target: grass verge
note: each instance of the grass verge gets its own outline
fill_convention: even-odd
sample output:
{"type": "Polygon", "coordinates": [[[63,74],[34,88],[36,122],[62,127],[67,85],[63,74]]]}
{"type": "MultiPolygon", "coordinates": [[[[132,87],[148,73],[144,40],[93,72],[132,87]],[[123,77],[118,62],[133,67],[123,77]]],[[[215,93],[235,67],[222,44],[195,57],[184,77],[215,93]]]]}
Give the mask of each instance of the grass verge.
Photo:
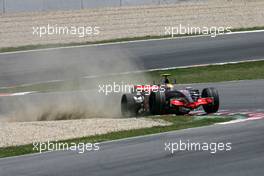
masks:
{"type": "Polygon", "coordinates": [[[149,72],[148,74],[155,79],[158,79],[162,73],[168,73],[172,75],[173,77],[177,78],[177,82],[182,84],[191,83],[196,83],[219,82],[227,81],[242,80],[264,79],[264,61],[256,61],[252,62],[248,62],[232,64],[218,65],[206,66],[189,68],[175,69],[168,70],[164,71],[157,71],[149,72]]]}
{"type": "MultiPolygon", "coordinates": [[[[49,44],[30,45],[15,47],[10,47],[0,48],[0,53],[7,52],[21,51],[28,50],[46,49],[49,48],[55,48],[71,46],[91,45],[95,44],[112,43],[113,43],[129,41],[133,41],[144,40],[154,39],[171,38],[171,35],[164,35],[162,36],[144,36],[138,37],[122,38],[116,39],[106,40],[91,42],[79,42],[67,43],[61,44],[63,43],[49,44]]],[[[263,30],[264,28],[264,26],[260,26],[258,27],[244,28],[240,28],[232,29],[232,32],[244,31],[263,30]]],[[[199,35],[201,34],[182,34],[180,35],[174,35],[174,39],[176,37],[190,36],[199,35]]]]}
{"type": "MultiPolygon", "coordinates": [[[[196,118],[192,116],[181,116],[177,117],[173,116],[161,116],[163,117],[158,118],[172,123],[168,126],[159,127],[145,128],[141,129],[131,130],[117,132],[113,132],[106,134],[79,138],[67,140],[59,141],[57,142],[69,143],[67,144],[74,143],[76,144],[81,143],[96,143],[105,141],[114,140],[125,138],[145,135],[171,131],[189,128],[199,127],[201,126],[210,125],[215,123],[229,121],[233,119],[232,117],[206,118],[196,118]]],[[[17,146],[12,147],[0,148],[0,158],[7,157],[22,155],[33,153],[37,153],[38,151],[33,150],[33,146],[34,145],[30,144],[29,145],[17,146]]]]}
{"type": "Polygon", "coordinates": [[[119,83],[127,81],[129,84],[132,76],[137,81],[133,84],[153,84],[141,79],[145,76],[149,77],[159,83],[160,78],[160,74],[165,73],[171,74],[173,78],[176,78],[179,84],[194,83],[218,82],[225,81],[243,80],[264,79],[264,61],[255,61],[253,62],[248,62],[233,64],[219,65],[188,68],[182,68],[174,69],[163,71],[155,71],[123,75],[115,76],[103,76],[94,80],[96,84],[92,84],[93,82],[93,78],[71,80],[67,81],[47,83],[43,83],[24,86],[20,86],[0,89],[0,93],[13,93],[17,92],[38,91],[42,92],[59,91],[83,90],[92,89],[97,89],[99,85],[113,84],[113,82],[119,83]]]}

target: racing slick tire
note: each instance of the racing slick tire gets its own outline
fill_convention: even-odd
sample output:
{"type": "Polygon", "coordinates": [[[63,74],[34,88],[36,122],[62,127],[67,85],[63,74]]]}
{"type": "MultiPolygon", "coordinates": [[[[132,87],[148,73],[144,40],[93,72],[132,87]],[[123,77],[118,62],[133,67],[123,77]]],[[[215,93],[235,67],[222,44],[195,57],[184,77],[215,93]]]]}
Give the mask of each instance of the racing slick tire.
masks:
{"type": "Polygon", "coordinates": [[[164,92],[160,92],[161,91],[157,92],[151,92],[149,99],[149,109],[151,114],[156,115],[160,115],[164,113],[166,102],[166,97],[164,92]]]}
{"type": "Polygon", "coordinates": [[[121,99],[121,112],[122,116],[127,117],[132,117],[137,115],[137,108],[136,103],[134,97],[134,95],[132,94],[124,94],[121,99]]]}
{"type": "Polygon", "coordinates": [[[204,90],[203,88],[202,94],[202,98],[212,97],[213,99],[213,103],[205,105],[203,105],[203,108],[205,112],[209,114],[210,113],[216,113],[218,111],[220,102],[219,100],[219,96],[218,91],[214,88],[205,88],[204,90]]]}

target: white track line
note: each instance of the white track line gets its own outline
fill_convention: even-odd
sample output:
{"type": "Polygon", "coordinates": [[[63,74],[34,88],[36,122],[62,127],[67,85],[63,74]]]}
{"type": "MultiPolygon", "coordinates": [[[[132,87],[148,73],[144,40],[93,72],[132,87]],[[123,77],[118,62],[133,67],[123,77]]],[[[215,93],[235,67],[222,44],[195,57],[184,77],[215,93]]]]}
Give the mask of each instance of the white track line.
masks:
{"type": "MultiPolygon", "coordinates": [[[[190,68],[199,67],[214,66],[232,64],[244,63],[249,62],[264,61],[264,59],[253,59],[251,60],[233,61],[227,62],[215,63],[205,64],[201,64],[185,66],[169,67],[164,68],[150,69],[135,71],[118,73],[114,73],[105,75],[91,75],[82,77],[80,77],[84,79],[101,78],[99,77],[114,76],[123,75],[139,73],[149,72],[158,71],[163,71],[175,69],[190,68]]],[[[66,80],[50,80],[52,81],[38,82],[25,84],[9,87],[0,87],[0,91],[2,89],[6,89],[14,87],[22,87],[31,86],[37,84],[55,83],[58,82],[63,82],[66,80]]],[[[224,81],[227,82],[237,82],[235,81],[224,81]]],[[[188,84],[187,84],[185,85],[190,85],[188,84]]],[[[241,79],[240,81],[242,81],[241,79]]]]}
{"type": "Polygon", "coordinates": [[[255,30],[251,31],[239,31],[235,32],[225,33],[224,35],[238,34],[252,33],[257,33],[264,32],[264,30],[255,30]]]}
{"type": "Polygon", "coordinates": [[[103,77],[108,76],[114,76],[130,74],[141,73],[145,72],[162,71],[170,70],[174,69],[178,69],[191,68],[198,67],[215,66],[221,65],[234,64],[250,62],[260,61],[264,61],[264,59],[253,59],[251,60],[233,61],[227,62],[215,63],[205,64],[201,64],[185,66],[167,67],[163,68],[151,69],[142,70],[126,72],[119,73],[115,73],[104,75],[91,75],[82,77],[82,78],[87,79],[103,77]]]}
{"type": "Polygon", "coordinates": [[[11,93],[0,93],[0,97],[6,97],[17,96],[21,96],[31,94],[36,93],[38,92],[34,91],[32,92],[25,92],[11,93]]]}
{"type": "MultiPolygon", "coordinates": [[[[73,46],[69,46],[61,47],[49,48],[30,50],[20,51],[6,52],[0,53],[0,55],[14,54],[23,53],[34,52],[45,51],[49,51],[63,49],[76,48],[80,48],[97,46],[101,46],[114,45],[132,43],[136,43],[152,41],[170,40],[174,40],[188,38],[206,37],[210,37],[210,33],[209,35],[196,35],[190,36],[174,37],[166,38],[152,39],[136,40],[117,42],[108,43],[94,44],[81,45],[73,46]]],[[[244,31],[232,32],[219,35],[219,36],[226,35],[244,34],[251,33],[259,33],[264,32],[264,30],[254,30],[252,31],[244,31]]]]}
{"type": "MultiPolygon", "coordinates": [[[[234,61],[227,62],[215,63],[205,64],[201,64],[185,66],[169,67],[153,69],[149,69],[136,71],[126,72],[120,73],[110,74],[110,76],[113,75],[113,76],[116,75],[124,74],[139,73],[145,72],[160,71],[170,70],[175,69],[188,68],[199,67],[212,66],[225,65],[230,64],[234,64],[250,62],[260,61],[264,61],[264,59],[254,59],[250,60],[234,61]]],[[[97,76],[85,76],[87,77],[82,77],[85,78],[93,78],[97,76]]],[[[101,76],[105,76],[107,75],[103,75],[101,76]]]]}
{"type": "Polygon", "coordinates": [[[244,119],[239,119],[233,120],[226,122],[216,123],[217,126],[218,124],[221,125],[233,124],[238,123],[249,121],[255,120],[259,120],[264,119],[264,116],[260,117],[252,117],[244,119]]]}

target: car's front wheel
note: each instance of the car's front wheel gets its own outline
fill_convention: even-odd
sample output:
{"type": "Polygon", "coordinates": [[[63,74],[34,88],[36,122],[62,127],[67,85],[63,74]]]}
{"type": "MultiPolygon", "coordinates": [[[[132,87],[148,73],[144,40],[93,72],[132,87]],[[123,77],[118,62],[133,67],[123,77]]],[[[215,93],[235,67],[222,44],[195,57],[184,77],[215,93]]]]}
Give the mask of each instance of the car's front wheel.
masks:
{"type": "Polygon", "coordinates": [[[213,102],[211,104],[203,105],[203,108],[206,113],[216,113],[218,111],[220,102],[219,100],[219,96],[218,91],[214,88],[205,88],[204,90],[203,88],[202,94],[202,98],[213,98],[213,102]]]}

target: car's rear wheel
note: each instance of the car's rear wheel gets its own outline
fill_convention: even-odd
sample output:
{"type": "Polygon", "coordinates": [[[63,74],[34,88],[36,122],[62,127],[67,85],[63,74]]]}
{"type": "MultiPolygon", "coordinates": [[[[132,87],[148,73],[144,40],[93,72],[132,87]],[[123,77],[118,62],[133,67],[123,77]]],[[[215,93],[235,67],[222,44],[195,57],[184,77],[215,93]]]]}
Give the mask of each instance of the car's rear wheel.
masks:
{"type": "Polygon", "coordinates": [[[220,102],[219,100],[219,96],[218,91],[214,88],[205,88],[204,90],[203,88],[202,94],[202,98],[206,98],[208,97],[213,98],[213,102],[211,104],[203,105],[203,108],[206,113],[216,113],[218,111],[220,102]]]}
{"type": "Polygon", "coordinates": [[[121,110],[122,116],[127,117],[132,117],[137,115],[137,110],[136,103],[134,99],[134,96],[131,94],[124,94],[121,99],[121,110]]]}
{"type": "Polygon", "coordinates": [[[151,114],[156,115],[160,115],[164,113],[166,101],[165,93],[163,92],[151,92],[149,99],[149,109],[151,114]]]}

